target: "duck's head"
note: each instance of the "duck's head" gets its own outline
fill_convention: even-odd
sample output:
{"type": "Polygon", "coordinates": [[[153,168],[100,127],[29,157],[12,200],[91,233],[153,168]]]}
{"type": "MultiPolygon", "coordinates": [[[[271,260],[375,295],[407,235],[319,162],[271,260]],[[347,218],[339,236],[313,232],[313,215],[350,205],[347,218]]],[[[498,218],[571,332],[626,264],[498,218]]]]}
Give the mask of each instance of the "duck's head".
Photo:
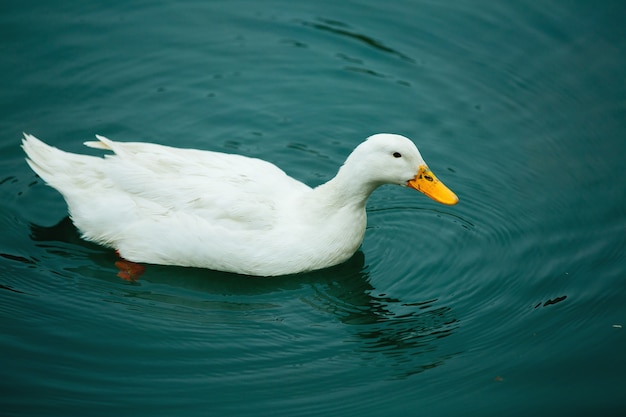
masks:
{"type": "Polygon", "coordinates": [[[432,199],[442,204],[453,205],[458,202],[458,197],[449,189],[431,172],[414,143],[404,136],[393,134],[377,134],[370,137],[356,148],[349,159],[357,161],[363,170],[363,174],[368,177],[369,181],[378,185],[385,184],[396,184],[413,188],[423,193],[432,199]]]}

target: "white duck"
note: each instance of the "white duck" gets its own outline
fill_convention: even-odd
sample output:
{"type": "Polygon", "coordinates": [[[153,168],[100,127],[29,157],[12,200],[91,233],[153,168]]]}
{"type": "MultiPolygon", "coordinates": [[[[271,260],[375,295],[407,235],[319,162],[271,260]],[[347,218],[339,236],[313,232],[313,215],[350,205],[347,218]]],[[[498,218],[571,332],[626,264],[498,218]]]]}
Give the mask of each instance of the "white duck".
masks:
{"type": "Polygon", "coordinates": [[[196,267],[260,276],[271,276],[297,273],[333,266],[348,260],[361,245],[366,227],[366,200],[377,187],[384,184],[396,184],[413,188],[441,203],[451,205],[458,203],[458,197],[440,182],[427,167],[414,143],[399,134],[376,134],[357,146],[333,179],[313,189],[289,176],[269,162],[244,156],[142,143],[120,143],[98,135],[98,142],[85,142],[88,147],[110,150],[115,153],[104,158],[68,153],[46,144],[29,134],[24,134],[22,146],[28,157],[27,162],[34,171],[65,198],[72,220],[85,239],[116,249],[123,258],[135,262],[196,267]]]}

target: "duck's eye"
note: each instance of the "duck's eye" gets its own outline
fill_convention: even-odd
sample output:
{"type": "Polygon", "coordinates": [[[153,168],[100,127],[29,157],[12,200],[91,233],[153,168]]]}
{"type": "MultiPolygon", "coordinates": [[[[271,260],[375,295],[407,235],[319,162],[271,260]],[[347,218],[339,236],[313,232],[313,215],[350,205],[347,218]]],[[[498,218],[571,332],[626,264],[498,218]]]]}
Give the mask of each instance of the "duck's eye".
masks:
{"type": "Polygon", "coordinates": [[[393,155],[394,158],[398,158],[402,157],[401,153],[397,152],[394,152],[393,155]]]}

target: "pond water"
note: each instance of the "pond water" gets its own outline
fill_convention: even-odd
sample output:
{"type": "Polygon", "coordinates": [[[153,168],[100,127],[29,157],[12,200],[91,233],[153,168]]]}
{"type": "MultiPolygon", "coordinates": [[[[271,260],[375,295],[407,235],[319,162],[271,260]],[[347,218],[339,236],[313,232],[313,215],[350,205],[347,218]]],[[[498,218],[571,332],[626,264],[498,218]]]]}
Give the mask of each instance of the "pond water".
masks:
{"type": "Polygon", "coordinates": [[[4,2],[0,9],[0,158],[0,370],[0,410],[2,415],[264,416],[625,415],[626,357],[626,172],[623,161],[626,150],[626,12],[621,1],[588,2],[392,1],[352,0],[341,2],[246,1],[212,2],[188,0],[152,2],[4,2]],[[68,220],[64,199],[29,170],[19,145],[22,130],[65,150],[95,154],[81,145],[98,133],[120,141],[141,141],[243,154],[269,160],[300,180],[315,186],[331,178],[351,150],[367,136],[380,132],[402,133],[415,141],[433,172],[461,198],[458,206],[442,206],[407,188],[384,186],[368,201],[368,229],[362,247],[349,262],[334,268],[295,276],[260,279],[205,270],[149,265],[140,280],[132,284],[116,277],[114,252],[82,241],[68,220]]]}

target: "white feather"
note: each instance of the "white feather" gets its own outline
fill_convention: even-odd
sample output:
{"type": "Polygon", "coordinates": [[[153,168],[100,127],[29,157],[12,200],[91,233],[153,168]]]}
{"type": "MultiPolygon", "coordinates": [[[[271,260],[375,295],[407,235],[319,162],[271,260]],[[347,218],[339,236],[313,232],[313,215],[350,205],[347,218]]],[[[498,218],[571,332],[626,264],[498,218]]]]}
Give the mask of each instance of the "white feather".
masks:
{"type": "Polygon", "coordinates": [[[265,276],[295,273],[332,266],[347,260],[360,247],[366,227],[365,201],[373,190],[383,183],[407,184],[424,162],[414,144],[402,136],[385,134],[375,135],[356,148],[334,179],[314,189],[288,176],[273,164],[254,158],[215,152],[176,148],[148,143],[120,143],[97,135],[98,141],[84,143],[89,147],[113,151],[104,158],[68,153],[47,145],[30,134],[24,134],[23,145],[30,167],[51,186],[58,190],[66,200],[72,220],[86,239],[117,249],[123,257],[131,261],[207,268],[245,274],[265,276]],[[403,158],[393,158],[393,152],[401,153],[403,158]]]}

